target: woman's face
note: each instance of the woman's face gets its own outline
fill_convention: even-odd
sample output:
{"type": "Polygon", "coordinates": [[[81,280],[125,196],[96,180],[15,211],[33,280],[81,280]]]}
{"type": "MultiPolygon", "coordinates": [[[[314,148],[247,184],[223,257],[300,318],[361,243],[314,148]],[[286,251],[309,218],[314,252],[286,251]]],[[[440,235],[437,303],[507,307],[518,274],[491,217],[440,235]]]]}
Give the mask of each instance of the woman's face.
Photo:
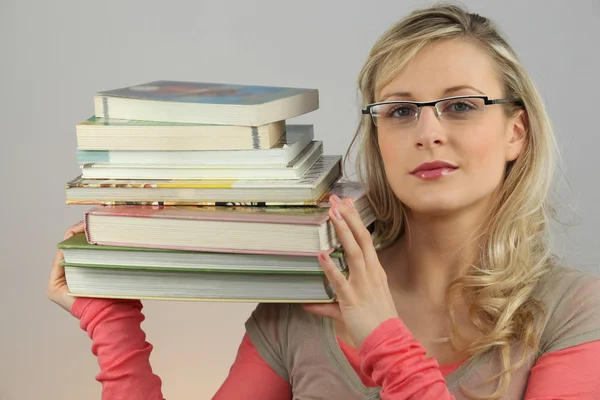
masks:
{"type": "MultiPolygon", "coordinates": [[[[522,112],[513,117],[507,117],[502,105],[488,105],[480,117],[471,121],[449,121],[437,119],[434,107],[423,107],[417,122],[408,127],[385,127],[378,125],[378,141],[387,177],[395,194],[411,213],[446,214],[490,201],[504,176],[506,163],[515,159],[522,151],[525,141],[525,130],[522,112]],[[425,170],[414,172],[423,164],[438,161],[447,162],[456,168],[431,169],[435,166],[425,166],[425,170]]],[[[485,94],[491,99],[503,98],[503,91],[490,59],[472,43],[465,41],[444,41],[423,48],[401,73],[379,92],[376,101],[395,100],[430,101],[452,96],[485,94]]]]}

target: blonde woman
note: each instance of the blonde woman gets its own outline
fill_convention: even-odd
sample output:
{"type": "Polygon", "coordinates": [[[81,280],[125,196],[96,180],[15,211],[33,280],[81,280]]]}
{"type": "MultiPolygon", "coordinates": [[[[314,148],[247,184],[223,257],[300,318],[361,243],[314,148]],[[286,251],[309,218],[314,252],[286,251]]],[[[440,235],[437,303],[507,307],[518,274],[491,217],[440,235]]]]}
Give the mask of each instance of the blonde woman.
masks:
{"type": "MultiPolygon", "coordinates": [[[[337,304],[260,304],[245,324],[247,329],[231,372],[214,399],[456,399],[481,398],[540,399],[600,399],[600,279],[555,264],[547,244],[554,143],[551,127],[540,97],[514,53],[491,20],[450,5],[417,10],[389,29],[375,44],[358,78],[365,114],[355,138],[360,150],[358,167],[378,217],[373,238],[361,224],[353,205],[348,199],[332,198],[331,218],[349,257],[349,280],[339,273],[325,254],[320,256],[321,265],[337,291],[337,304]]],[[[93,353],[99,357],[104,399],[162,399],[161,382],[148,364],[151,347],[139,325],[143,318],[141,302],[67,298],[60,251],[55,259],[48,291],[50,298],[75,315],[93,340],[93,353]]],[[[65,236],[83,230],[77,224],[65,236]]]]}

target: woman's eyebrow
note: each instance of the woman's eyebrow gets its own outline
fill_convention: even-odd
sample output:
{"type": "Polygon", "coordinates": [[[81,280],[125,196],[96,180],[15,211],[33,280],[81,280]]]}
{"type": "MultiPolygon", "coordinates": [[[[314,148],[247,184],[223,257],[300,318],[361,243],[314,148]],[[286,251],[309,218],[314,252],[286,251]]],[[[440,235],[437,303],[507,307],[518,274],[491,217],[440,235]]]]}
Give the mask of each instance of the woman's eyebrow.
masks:
{"type": "MultiPolygon", "coordinates": [[[[472,90],[480,94],[485,95],[485,93],[478,89],[470,85],[460,85],[447,88],[442,92],[442,97],[453,93],[461,90],[468,89],[472,90]]],[[[393,92],[391,93],[386,93],[380,101],[384,101],[389,98],[393,97],[398,98],[414,98],[412,92],[393,92]]]]}

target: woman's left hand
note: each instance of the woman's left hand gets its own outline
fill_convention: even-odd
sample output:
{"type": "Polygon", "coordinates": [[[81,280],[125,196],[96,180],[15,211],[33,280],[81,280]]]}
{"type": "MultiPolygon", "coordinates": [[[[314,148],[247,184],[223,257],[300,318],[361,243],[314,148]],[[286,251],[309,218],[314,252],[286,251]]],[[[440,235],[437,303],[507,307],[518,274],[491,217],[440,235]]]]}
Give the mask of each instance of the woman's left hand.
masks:
{"type": "Polygon", "coordinates": [[[307,311],[343,322],[355,345],[359,347],[364,341],[380,324],[389,319],[398,317],[396,308],[388,286],[387,277],[380,263],[369,232],[364,225],[352,201],[348,198],[343,201],[333,194],[330,198],[330,205],[329,216],[346,254],[349,271],[348,279],[338,269],[326,252],[319,252],[319,261],[337,296],[337,303],[327,304],[310,303],[302,305],[307,311]]]}

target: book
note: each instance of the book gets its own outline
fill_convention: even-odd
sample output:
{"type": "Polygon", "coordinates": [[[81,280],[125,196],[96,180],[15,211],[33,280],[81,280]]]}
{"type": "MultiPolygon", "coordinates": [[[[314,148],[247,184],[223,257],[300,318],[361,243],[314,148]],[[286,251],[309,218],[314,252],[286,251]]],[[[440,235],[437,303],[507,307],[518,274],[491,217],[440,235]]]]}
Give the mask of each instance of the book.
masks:
{"type": "Polygon", "coordinates": [[[222,179],[299,179],[309,170],[323,153],[322,141],[312,141],[298,156],[287,165],[283,167],[268,165],[253,165],[249,164],[243,165],[220,166],[204,165],[161,165],[157,166],[144,164],[86,164],[82,166],[82,178],[87,179],[152,179],[159,180],[222,179]]]}
{"type": "MultiPolygon", "coordinates": [[[[255,207],[235,206],[231,207],[217,206],[97,206],[86,211],[84,219],[84,228],[88,243],[105,245],[160,248],[203,251],[300,255],[317,255],[319,251],[331,251],[341,246],[328,215],[329,203],[327,199],[316,207],[255,207]]],[[[344,197],[351,197],[365,226],[369,225],[376,219],[366,194],[358,183],[346,182],[338,185],[337,192],[344,197]]]]}
{"type": "Polygon", "coordinates": [[[93,268],[65,266],[65,275],[70,296],[79,297],[112,298],[165,300],[194,301],[261,302],[279,302],[283,303],[304,302],[312,302],[326,303],[335,301],[335,291],[324,273],[313,274],[301,273],[279,274],[247,271],[243,272],[219,271],[188,271],[150,270],[136,270],[125,268],[93,268]]]}
{"type": "Polygon", "coordinates": [[[280,140],[286,129],[285,121],[278,121],[258,126],[216,125],[212,124],[130,120],[98,117],[94,116],[76,125],[76,134],[78,150],[129,150],[133,151],[148,150],[177,150],[181,151],[202,150],[237,150],[270,149],[280,140]]]}
{"type": "Polygon", "coordinates": [[[331,186],[341,178],[341,156],[333,156],[323,155],[301,179],[282,180],[182,180],[178,181],[158,180],[117,180],[83,179],[80,175],[65,183],[66,204],[109,205],[245,205],[265,206],[270,205],[317,205],[331,186]]]}
{"type": "Polygon", "coordinates": [[[284,120],[314,111],[319,107],[318,90],[314,89],[225,83],[173,81],[161,80],[96,93],[94,97],[94,109],[96,117],[136,120],[247,126],[258,126],[284,120]]]}
{"type": "Polygon", "coordinates": [[[302,152],[314,138],[314,129],[312,125],[297,125],[291,124],[286,126],[285,132],[271,148],[265,149],[233,150],[173,150],[166,148],[171,145],[170,141],[165,141],[164,146],[157,142],[157,151],[133,150],[76,150],[77,162],[81,165],[90,163],[99,164],[127,164],[168,165],[172,164],[189,165],[215,165],[228,166],[250,164],[256,164],[278,166],[282,167],[287,165],[302,152]]]}
{"type": "MultiPolygon", "coordinates": [[[[221,271],[244,272],[251,271],[269,273],[311,273],[318,274],[323,272],[318,260],[314,255],[304,256],[294,256],[283,254],[253,254],[210,252],[119,246],[107,246],[88,243],[84,233],[79,233],[57,244],[58,248],[62,250],[64,255],[63,266],[96,268],[122,268],[142,270],[199,271],[221,271]]],[[[340,271],[347,269],[345,253],[340,249],[330,252],[330,257],[340,271]]]]}

